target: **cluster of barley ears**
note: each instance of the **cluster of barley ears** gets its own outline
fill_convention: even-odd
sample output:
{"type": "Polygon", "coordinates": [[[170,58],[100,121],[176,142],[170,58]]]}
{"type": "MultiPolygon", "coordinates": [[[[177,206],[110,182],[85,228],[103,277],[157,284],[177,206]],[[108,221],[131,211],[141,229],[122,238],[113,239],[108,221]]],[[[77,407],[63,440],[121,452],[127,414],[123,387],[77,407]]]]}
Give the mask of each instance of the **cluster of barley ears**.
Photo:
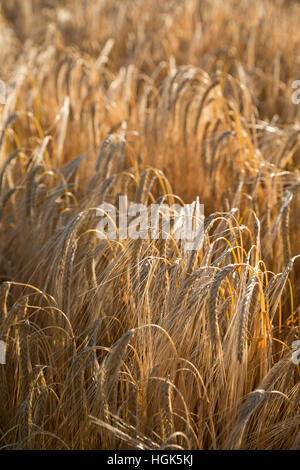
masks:
{"type": "Polygon", "coordinates": [[[300,77],[300,6],[294,1],[123,0],[118,1],[29,0],[7,0],[0,5],[0,77],[7,85],[6,103],[0,107],[0,339],[6,343],[6,364],[0,365],[0,449],[300,449],[300,367],[292,361],[292,342],[299,339],[300,297],[299,280],[300,230],[300,107],[291,102],[292,82],[300,77]],[[104,202],[117,206],[120,194],[137,203],[189,203],[198,196],[205,209],[204,240],[200,250],[187,252],[177,239],[113,240],[97,238],[97,207],[104,202]]]}

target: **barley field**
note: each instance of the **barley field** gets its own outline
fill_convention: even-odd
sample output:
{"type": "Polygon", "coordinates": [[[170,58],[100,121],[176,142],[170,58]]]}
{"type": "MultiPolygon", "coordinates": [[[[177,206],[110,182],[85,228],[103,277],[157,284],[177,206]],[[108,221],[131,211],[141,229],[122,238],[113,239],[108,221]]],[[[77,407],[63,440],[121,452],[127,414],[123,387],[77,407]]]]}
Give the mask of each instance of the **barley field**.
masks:
{"type": "Polygon", "coordinates": [[[300,352],[300,265],[300,104],[295,104],[293,83],[300,78],[300,3],[292,0],[92,0],[1,0],[0,5],[0,221],[0,338],[5,357],[0,366],[0,449],[300,449],[300,352]],[[199,249],[186,252],[180,239],[159,237],[155,239],[99,238],[97,208],[104,203],[117,207],[120,194],[138,204],[204,204],[204,241],[199,249]]]}

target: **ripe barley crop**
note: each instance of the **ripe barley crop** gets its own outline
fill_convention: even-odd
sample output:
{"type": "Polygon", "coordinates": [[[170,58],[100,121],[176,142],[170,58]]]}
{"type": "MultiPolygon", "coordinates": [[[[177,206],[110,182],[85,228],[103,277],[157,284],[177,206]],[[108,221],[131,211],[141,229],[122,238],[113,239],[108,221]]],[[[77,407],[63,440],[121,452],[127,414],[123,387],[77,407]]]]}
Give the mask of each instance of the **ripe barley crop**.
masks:
{"type": "Polygon", "coordinates": [[[300,319],[300,219],[300,106],[292,101],[292,83],[300,77],[300,5],[297,1],[265,0],[211,0],[126,0],[118,1],[29,0],[7,0],[0,4],[1,103],[0,108],[0,340],[5,343],[5,364],[0,364],[0,449],[300,449],[300,368],[292,359],[294,341],[300,338],[300,319]],[[182,240],[173,235],[165,238],[163,226],[158,227],[156,238],[99,237],[97,208],[104,204],[117,210],[116,233],[120,216],[117,208],[120,195],[133,204],[155,205],[165,218],[164,205],[204,204],[203,236],[197,249],[187,250],[182,240]]]}

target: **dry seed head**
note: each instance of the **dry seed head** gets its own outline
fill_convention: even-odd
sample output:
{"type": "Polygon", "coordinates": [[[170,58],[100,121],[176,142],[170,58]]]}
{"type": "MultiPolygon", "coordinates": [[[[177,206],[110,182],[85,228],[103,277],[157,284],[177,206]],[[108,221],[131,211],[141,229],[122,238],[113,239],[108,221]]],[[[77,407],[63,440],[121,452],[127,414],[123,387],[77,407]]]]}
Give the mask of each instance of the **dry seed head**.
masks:
{"type": "Polygon", "coordinates": [[[257,284],[256,276],[254,272],[250,278],[247,284],[245,292],[241,302],[241,308],[239,322],[238,341],[237,345],[238,349],[238,360],[242,363],[243,356],[247,346],[248,324],[251,304],[251,300],[257,284]]]}

